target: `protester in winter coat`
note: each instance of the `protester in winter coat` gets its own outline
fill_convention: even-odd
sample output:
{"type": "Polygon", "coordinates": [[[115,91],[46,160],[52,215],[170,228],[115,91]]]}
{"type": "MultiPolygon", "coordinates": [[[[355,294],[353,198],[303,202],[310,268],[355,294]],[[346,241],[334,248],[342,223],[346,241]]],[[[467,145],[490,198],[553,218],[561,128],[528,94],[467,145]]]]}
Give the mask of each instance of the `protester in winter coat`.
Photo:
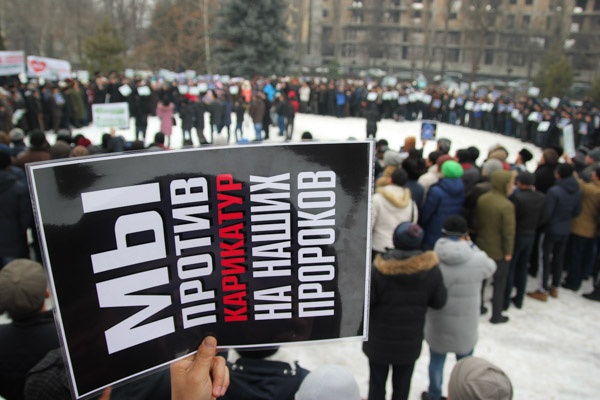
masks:
{"type": "Polygon", "coordinates": [[[432,151],[428,156],[426,160],[427,171],[419,177],[418,182],[424,189],[424,196],[426,197],[427,193],[431,186],[438,182],[440,178],[440,172],[437,163],[437,161],[442,154],[441,152],[437,151],[432,151]]]}
{"type": "MultiPolygon", "coordinates": [[[[204,103],[200,97],[196,101],[192,102],[192,107],[194,111],[194,125],[200,145],[209,144],[204,134],[205,122],[205,107],[204,103]]],[[[213,137],[211,129],[211,142],[213,137]]]]}
{"type": "Polygon", "coordinates": [[[472,243],[468,234],[468,227],[465,219],[459,215],[452,215],[445,220],[443,226],[443,237],[436,242],[434,250],[438,256],[443,279],[448,292],[448,299],[446,305],[439,310],[429,309],[426,316],[424,335],[430,349],[429,377],[430,381],[428,392],[424,393],[423,399],[439,400],[442,394],[443,370],[447,353],[455,353],[458,360],[472,354],[478,339],[478,330],[480,310],[481,293],[480,289],[483,280],[489,278],[497,268],[494,261],[472,243]]]}
{"type": "Polygon", "coordinates": [[[191,131],[193,126],[194,120],[194,116],[195,112],[192,105],[189,100],[184,98],[181,104],[179,113],[181,121],[181,126],[183,138],[183,144],[192,144],[192,138],[191,131]]]}
{"type": "Polygon", "coordinates": [[[571,233],[569,239],[567,251],[567,257],[568,275],[562,286],[565,288],[576,291],[580,288],[583,279],[587,279],[591,275],[597,252],[596,247],[596,242],[598,223],[600,215],[600,167],[598,167],[591,176],[591,182],[587,183],[581,179],[577,178],[582,197],[582,204],[581,213],[571,221],[571,233]]]}
{"type": "Polygon", "coordinates": [[[13,321],[9,324],[0,324],[0,396],[10,400],[24,399],[24,389],[26,376],[29,370],[51,350],[60,346],[52,312],[45,309],[45,300],[48,296],[46,277],[42,266],[38,263],[25,259],[15,259],[0,270],[0,309],[6,310],[13,321]]]}
{"type": "Polygon", "coordinates": [[[43,131],[37,130],[33,130],[29,135],[29,141],[30,145],[26,151],[20,153],[15,162],[14,165],[21,168],[24,168],[25,164],[33,162],[44,161],[50,160],[51,158],[49,151],[49,144],[43,131]]]}
{"type": "Polygon", "coordinates": [[[404,187],[407,180],[407,174],[403,169],[399,168],[392,173],[390,180],[390,184],[377,189],[372,201],[372,260],[378,253],[383,253],[388,249],[393,248],[392,238],[394,230],[400,223],[409,221],[415,223],[418,219],[418,208],[412,199],[410,190],[404,187]]]}
{"type": "Polygon", "coordinates": [[[452,160],[448,160],[442,164],[441,171],[442,178],[434,185],[430,188],[421,212],[420,223],[423,227],[425,231],[425,237],[423,243],[424,249],[432,249],[435,243],[441,236],[441,231],[444,219],[453,214],[460,214],[463,205],[464,197],[464,185],[461,179],[463,174],[463,170],[459,163],[452,160]]]}
{"type": "Polygon", "coordinates": [[[574,176],[574,167],[569,164],[560,164],[556,169],[556,182],[548,191],[546,195],[545,217],[546,223],[544,227],[542,277],[540,288],[534,292],[526,293],[530,297],[542,301],[547,301],[548,294],[553,297],[558,297],[558,288],[561,284],[563,268],[565,260],[565,252],[570,231],[570,221],[581,213],[581,192],[574,176]],[[552,275],[552,286],[548,285],[549,276],[552,275]]]}
{"type": "Polygon", "coordinates": [[[402,167],[407,173],[408,179],[405,185],[411,192],[412,197],[416,204],[419,209],[422,207],[424,199],[424,188],[418,183],[418,179],[424,172],[426,168],[424,160],[422,158],[412,157],[410,156],[402,162],[402,167]]]}
{"type": "Polygon", "coordinates": [[[497,263],[497,269],[494,276],[491,323],[503,323],[508,321],[508,317],[502,315],[506,285],[509,269],[509,264],[512,258],[516,225],[514,205],[507,197],[511,195],[514,188],[514,175],[512,171],[498,170],[491,175],[492,190],[480,196],[477,202],[474,221],[477,234],[476,243],[491,258],[497,263]]]}
{"type": "Polygon", "coordinates": [[[166,146],[169,147],[170,145],[170,138],[172,134],[173,121],[174,109],[174,104],[165,98],[157,105],[156,112],[156,116],[160,118],[161,126],[160,131],[165,135],[166,141],[166,146]]]}
{"type": "Polygon", "coordinates": [[[255,95],[253,98],[249,108],[249,114],[252,119],[255,128],[256,140],[258,141],[262,140],[263,119],[266,113],[267,115],[265,103],[259,96],[255,95]]]}
{"type": "Polygon", "coordinates": [[[20,181],[15,174],[10,171],[11,161],[10,154],[6,151],[0,149],[0,263],[0,269],[9,262],[16,258],[27,256],[27,240],[26,231],[33,223],[33,218],[27,185],[20,181]]]}
{"type": "Polygon", "coordinates": [[[516,224],[515,241],[512,260],[511,260],[504,301],[504,308],[507,309],[510,304],[513,287],[516,287],[516,294],[512,301],[517,308],[521,308],[525,294],[527,279],[527,267],[534,245],[536,232],[543,224],[544,220],[545,194],[535,191],[535,175],[527,171],[523,171],[517,176],[516,181],[517,189],[508,197],[515,207],[516,224]]]}
{"type": "Polygon", "coordinates": [[[439,268],[436,254],[431,251],[423,252],[419,250],[423,236],[423,231],[416,223],[404,222],[397,227],[393,234],[394,249],[380,255],[375,259],[371,282],[371,292],[369,340],[363,344],[363,350],[369,359],[370,372],[369,393],[369,400],[384,400],[386,396],[386,382],[390,366],[393,370],[392,382],[393,390],[392,399],[408,399],[411,378],[415,362],[420,355],[423,336],[423,329],[427,308],[440,309],[446,302],[446,291],[439,268]]]}
{"type": "Polygon", "coordinates": [[[555,176],[555,170],[558,164],[559,155],[555,148],[545,148],[542,153],[542,157],[535,172],[535,186],[537,191],[545,193],[552,187],[556,179],[555,176]]]}

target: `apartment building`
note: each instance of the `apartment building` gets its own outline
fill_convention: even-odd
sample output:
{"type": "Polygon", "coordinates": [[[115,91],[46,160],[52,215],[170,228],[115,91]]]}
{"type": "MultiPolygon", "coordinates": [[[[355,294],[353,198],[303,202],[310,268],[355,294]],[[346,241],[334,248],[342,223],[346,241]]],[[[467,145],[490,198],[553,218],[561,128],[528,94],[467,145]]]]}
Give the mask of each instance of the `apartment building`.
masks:
{"type": "Polygon", "coordinates": [[[571,58],[579,81],[592,81],[600,67],[600,47],[598,41],[600,34],[600,0],[291,0],[295,7],[296,22],[291,24],[297,62],[303,66],[318,67],[334,61],[353,74],[371,68],[379,68],[390,73],[403,71],[420,72],[433,75],[449,71],[461,72],[466,76],[492,76],[505,79],[532,78],[537,72],[544,51],[551,48],[564,48],[571,58]]]}

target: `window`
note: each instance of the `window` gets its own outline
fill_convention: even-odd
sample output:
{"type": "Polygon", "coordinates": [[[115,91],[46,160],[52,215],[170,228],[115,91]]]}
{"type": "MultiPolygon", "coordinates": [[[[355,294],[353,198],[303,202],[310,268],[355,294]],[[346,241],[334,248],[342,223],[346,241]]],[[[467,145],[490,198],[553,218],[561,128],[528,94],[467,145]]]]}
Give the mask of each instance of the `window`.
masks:
{"type": "Polygon", "coordinates": [[[595,0],[594,5],[594,11],[600,11],[600,0],[595,0]]]}
{"type": "Polygon", "coordinates": [[[329,10],[328,9],[324,9],[323,8],[322,13],[323,18],[327,18],[329,14],[329,10]]]}
{"type": "Polygon", "coordinates": [[[523,17],[522,24],[522,28],[525,29],[529,28],[529,26],[531,22],[531,16],[527,15],[524,15],[523,17]]]}
{"type": "Polygon", "coordinates": [[[552,22],[553,18],[552,16],[548,16],[546,20],[546,29],[549,30],[550,30],[552,26],[552,22]]]}
{"type": "Polygon", "coordinates": [[[514,29],[515,25],[515,15],[508,15],[507,20],[507,28],[510,29],[514,29]]]}
{"type": "Polygon", "coordinates": [[[458,45],[460,44],[461,36],[460,32],[448,32],[448,39],[447,43],[450,45],[458,45]]]}
{"type": "Polygon", "coordinates": [[[517,0],[510,0],[510,4],[512,5],[516,5],[517,4],[517,0]]]}
{"type": "Polygon", "coordinates": [[[485,36],[485,41],[486,45],[491,46],[493,46],[495,43],[495,34],[493,33],[487,33],[485,36]]]}
{"type": "Polygon", "coordinates": [[[353,41],[357,39],[357,31],[354,29],[348,29],[344,30],[344,40],[349,41],[353,41]]]}
{"type": "Polygon", "coordinates": [[[448,62],[460,62],[460,50],[458,49],[447,49],[447,54],[448,62]]]}
{"type": "Polygon", "coordinates": [[[494,52],[491,50],[485,50],[484,55],[484,63],[485,65],[489,65],[493,64],[494,60],[494,52]]]}
{"type": "MultiPolygon", "coordinates": [[[[585,10],[587,6],[587,1],[589,0],[577,0],[576,3],[576,7],[578,7],[582,9],[583,10],[585,10]]],[[[594,2],[597,3],[598,1],[594,2]]]]}
{"type": "Polygon", "coordinates": [[[342,49],[342,56],[347,57],[355,57],[356,55],[356,46],[354,45],[344,45],[342,49]]]}
{"type": "Polygon", "coordinates": [[[525,0],[525,5],[530,6],[533,4],[533,0],[525,0]]]}
{"type": "Polygon", "coordinates": [[[403,46],[402,49],[402,54],[401,58],[404,59],[409,59],[409,46],[403,46]]]}

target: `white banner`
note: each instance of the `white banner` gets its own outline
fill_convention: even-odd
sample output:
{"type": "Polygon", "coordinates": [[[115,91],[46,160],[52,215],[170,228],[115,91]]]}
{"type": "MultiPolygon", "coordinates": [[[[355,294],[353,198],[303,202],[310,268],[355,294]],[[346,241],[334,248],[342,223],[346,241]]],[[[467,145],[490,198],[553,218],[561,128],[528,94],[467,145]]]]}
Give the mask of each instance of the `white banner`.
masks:
{"type": "Polygon", "coordinates": [[[27,56],[27,74],[29,77],[40,78],[57,81],[60,80],[64,80],[71,77],[71,65],[68,61],[56,59],[34,56],[27,56]]]}
{"type": "Polygon", "coordinates": [[[18,75],[25,72],[25,57],[23,51],[0,51],[0,76],[5,76],[18,75]]]}
{"type": "Polygon", "coordinates": [[[93,122],[96,127],[101,128],[127,128],[129,125],[129,110],[128,103],[123,102],[119,103],[93,104],[92,109],[93,122]]]}

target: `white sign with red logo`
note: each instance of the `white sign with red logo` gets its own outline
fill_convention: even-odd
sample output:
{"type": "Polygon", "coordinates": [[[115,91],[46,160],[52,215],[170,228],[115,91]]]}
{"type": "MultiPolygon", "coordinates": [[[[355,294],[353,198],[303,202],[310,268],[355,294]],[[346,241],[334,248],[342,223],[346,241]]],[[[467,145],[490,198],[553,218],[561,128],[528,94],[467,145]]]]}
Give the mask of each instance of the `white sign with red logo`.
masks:
{"type": "Polygon", "coordinates": [[[24,72],[24,63],[25,57],[23,51],[0,51],[0,76],[5,76],[18,75],[24,72]]]}
{"type": "Polygon", "coordinates": [[[27,73],[29,77],[42,78],[49,80],[63,80],[71,77],[71,65],[68,61],[56,59],[34,56],[27,56],[27,73]]]}

